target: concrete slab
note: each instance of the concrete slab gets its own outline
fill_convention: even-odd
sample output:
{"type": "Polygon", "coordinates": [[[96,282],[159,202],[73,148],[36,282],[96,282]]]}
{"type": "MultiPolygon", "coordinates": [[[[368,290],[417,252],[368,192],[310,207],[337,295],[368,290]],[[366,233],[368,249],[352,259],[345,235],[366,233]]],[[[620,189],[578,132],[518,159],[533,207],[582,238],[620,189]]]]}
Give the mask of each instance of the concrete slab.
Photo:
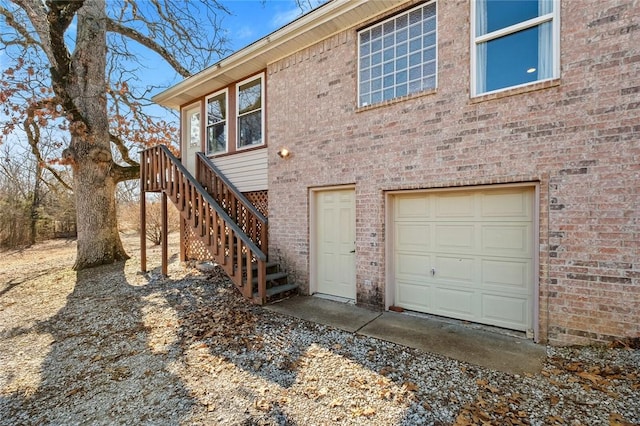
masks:
{"type": "Polygon", "coordinates": [[[546,355],[546,347],[528,340],[485,330],[455,322],[444,321],[428,317],[416,316],[405,313],[386,312],[382,313],[370,310],[350,304],[309,296],[296,296],[264,307],[265,309],[305,320],[331,326],[352,333],[356,333],[437,354],[473,364],[513,374],[536,374],[540,372],[546,355]]]}
{"type": "Polygon", "coordinates": [[[353,333],[366,325],[376,318],[381,315],[381,312],[376,312],[348,303],[344,303],[311,296],[296,296],[270,305],[266,305],[265,309],[313,322],[330,326],[353,333]]]}
{"type": "Polygon", "coordinates": [[[431,318],[421,317],[392,312],[384,312],[381,316],[358,331],[357,333],[433,353],[439,354],[462,361],[500,371],[516,374],[521,374],[525,373],[536,374],[541,371],[546,354],[546,347],[536,344],[532,341],[463,325],[431,318]]]}

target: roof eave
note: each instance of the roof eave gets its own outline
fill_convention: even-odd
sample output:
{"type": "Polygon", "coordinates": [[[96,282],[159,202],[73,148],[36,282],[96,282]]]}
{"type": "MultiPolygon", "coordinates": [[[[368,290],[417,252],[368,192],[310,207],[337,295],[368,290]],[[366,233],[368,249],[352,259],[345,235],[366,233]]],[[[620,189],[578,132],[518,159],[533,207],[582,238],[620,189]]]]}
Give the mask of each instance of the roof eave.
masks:
{"type": "Polygon", "coordinates": [[[407,0],[333,0],[317,8],[222,60],[156,95],[152,98],[153,102],[176,110],[186,104],[242,78],[266,69],[267,65],[305,48],[314,43],[365,20],[364,15],[356,12],[364,6],[369,17],[376,13],[381,13],[397,6],[407,0]]]}

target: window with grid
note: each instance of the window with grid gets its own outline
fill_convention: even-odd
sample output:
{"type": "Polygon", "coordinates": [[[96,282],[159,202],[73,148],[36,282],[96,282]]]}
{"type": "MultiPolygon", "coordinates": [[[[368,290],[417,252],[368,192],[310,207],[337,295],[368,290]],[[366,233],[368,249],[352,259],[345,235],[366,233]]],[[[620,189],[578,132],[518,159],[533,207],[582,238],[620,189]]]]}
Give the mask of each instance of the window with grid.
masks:
{"type": "Polygon", "coordinates": [[[430,2],[397,15],[358,32],[359,61],[358,66],[358,106],[365,106],[435,88],[436,84],[437,61],[436,2],[430,2]]]}
{"type": "Polygon", "coordinates": [[[472,72],[472,94],[477,95],[501,90],[559,77],[559,30],[558,5],[556,0],[477,0],[472,2],[472,50],[471,54],[472,72]]]}
{"type": "Polygon", "coordinates": [[[263,92],[262,76],[257,78],[237,85],[237,149],[263,144],[263,140],[262,136],[263,122],[262,106],[263,92]]]}
{"type": "Polygon", "coordinates": [[[207,147],[207,154],[215,154],[227,152],[227,92],[224,91],[207,98],[207,127],[206,131],[207,147]]]}

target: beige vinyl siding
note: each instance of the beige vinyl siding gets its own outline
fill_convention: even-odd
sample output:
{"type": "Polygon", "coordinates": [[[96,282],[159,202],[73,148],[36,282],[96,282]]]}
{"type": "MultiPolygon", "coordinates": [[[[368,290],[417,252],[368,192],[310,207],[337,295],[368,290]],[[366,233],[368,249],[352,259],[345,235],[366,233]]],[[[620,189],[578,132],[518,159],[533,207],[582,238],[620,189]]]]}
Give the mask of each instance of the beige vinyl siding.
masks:
{"type": "Polygon", "coordinates": [[[267,149],[258,149],[245,152],[239,152],[235,154],[211,159],[214,163],[231,182],[242,192],[256,191],[268,189],[267,173],[267,149]]]}

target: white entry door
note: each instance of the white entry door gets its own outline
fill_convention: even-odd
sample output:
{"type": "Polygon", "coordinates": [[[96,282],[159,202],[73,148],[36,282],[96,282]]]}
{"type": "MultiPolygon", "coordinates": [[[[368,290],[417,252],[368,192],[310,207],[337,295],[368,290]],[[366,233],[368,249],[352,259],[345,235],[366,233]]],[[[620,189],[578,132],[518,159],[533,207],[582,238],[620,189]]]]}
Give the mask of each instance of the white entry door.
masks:
{"type": "Polygon", "coordinates": [[[393,248],[394,252],[395,304],[407,309],[524,331],[532,328],[534,297],[534,267],[533,188],[512,187],[506,188],[400,194],[394,197],[393,248]]]}
{"type": "Polygon", "coordinates": [[[319,191],[315,193],[316,208],[315,217],[316,228],[315,233],[316,241],[315,254],[316,252],[317,292],[329,295],[352,299],[356,299],[355,260],[355,189],[341,189],[335,190],[319,191]]]}
{"type": "Polygon", "coordinates": [[[202,151],[201,136],[201,113],[200,104],[198,103],[183,110],[182,127],[182,137],[181,156],[183,164],[191,174],[195,176],[196,153],[202,151]]]}

